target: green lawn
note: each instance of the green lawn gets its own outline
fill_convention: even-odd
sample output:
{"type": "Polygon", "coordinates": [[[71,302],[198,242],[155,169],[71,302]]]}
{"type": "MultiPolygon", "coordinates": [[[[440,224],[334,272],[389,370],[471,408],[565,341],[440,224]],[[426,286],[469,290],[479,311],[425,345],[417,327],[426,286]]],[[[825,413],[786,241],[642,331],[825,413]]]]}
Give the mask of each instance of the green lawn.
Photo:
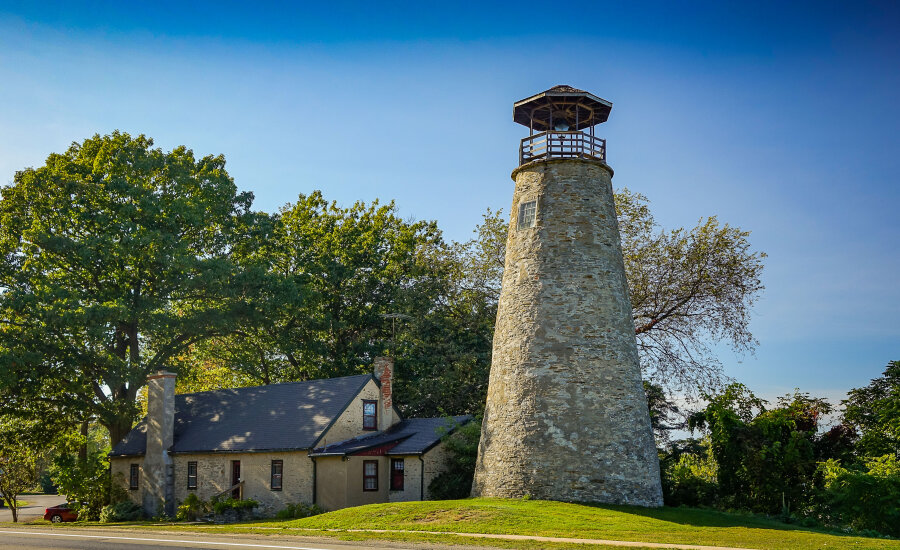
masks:
{"type": "Polygon", "coordinates": [[[526,541],[509,541],[434,534],[440,532],[506,534],[643,542],[739,547],[763,550],[862,549],[900,549],[900,541],[838,535],[795,526],[752,516],[686,508],[649,509],[623,506],[596,506],[532,500],[482,499],[467,499],[454,501],[431,501],[371,505],[345,509],[305,519],[283,521],[267,520],[219,526],[208,525],[136,522],[125,524],[101,524],[86,522],[55,527],[99,527],[189,532],[250,533],[278,536],[287,535],[323,536],[354,540],[372,539],[488,546],[522,549],[539,549],[608,548],[604,546],[526,541]],[[368,533],[353,530],[393,530],[406,532],[368,533]]]}
{"type": "Polygon", "coordinates": [[[390,529],[416,531],[445,531],[469,533],[515,534],[562,537],[746,547],[759,549],[880,548],[900,549],[900,541],[834,535],[754,517],[695,509],[679,508],[648,509],[622,506],[593,506],[545,501],[492,499],[468,499],[456,501],[434,501],[371,505],[345,509],[309,518],[284,522],[267,522],[256,525],[316,529],[390,529]]]}

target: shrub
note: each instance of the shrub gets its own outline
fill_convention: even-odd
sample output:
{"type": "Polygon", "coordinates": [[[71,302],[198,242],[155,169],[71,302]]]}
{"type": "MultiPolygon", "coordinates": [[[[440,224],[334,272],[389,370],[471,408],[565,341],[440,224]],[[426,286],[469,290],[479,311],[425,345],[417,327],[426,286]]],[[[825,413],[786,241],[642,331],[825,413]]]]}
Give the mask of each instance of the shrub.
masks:
{"type": "Polygon", "coordinates": [[[181,504],[178,508],[176,514],[176,520],[181,521],[195,521],[202,515],[209,512],[210,508],[210,504],[200,499],[195,493],[191,493],[181,504]]]}
{"type": "Polygon", "coordinates": [[[133,521],[143,519],[143,511],[140,505],[129,500],[127,500],[103,507],[99,515],[99,521],[104,523],[126,521],[133,521]]]}
{"type": "Polygon", "coordinates": [[[107,459],[101,455],[91,455],[85,460],[78,460],[76,456],[65,454],[55,457],[51,472],[51,476],[58,488],[60,494],[64,494],[70,501],[74,502],[80,519],[95,520],[99,518],[101,510],[108,504],[116,504],[111,497],[114,492],[107,459]]]}
{"type": "Polygon", "coordinates": [[[478,418],[460,427],[454,432],[444,438],[446,448],[449,452],[445,471],[434,478],[428,488],[431,498],[439,500],[447,500],[467,498],[470,494],[473,480],[481,431],[481,418],[478,418]]]}
{"type": "Polygon", "coordinates": [[[276,513],[276,518],[284,520],[305,518],[324,513],[324,510],[315,504],[296,503],[298,504],[288,504],[286,508],[276,513]]]}
{"type": "Polygon", "coordinates": [[[671,506],[713,506],[717,503],[718,487],[716,476],[716,466],[711,457],[705,457],[692,454],[682,454],[677,460],[664,470],[662,478],[665,504],[671,506]]]}
{"type": "Polygon", "coordinates": [[[900,536],[900,461],[893,454],[871,459],[866,463],[867,471],[850,470],[842,467],[835,459],[822,462],[820,468],[825,480],[824,505],[824,514],[830,523],[848,525],[856,531],[875,531],[895,537],[900,536]]]}
{"type": "Polygon", "coordinates": [[[252,499],[241,500],[232,498],[228,498],[224,500],[215,499],[211,504],[214,512],[220,515],[230,510],[236,511],[240,514],[246,513],[259,506],[258,502],[252,499]]]}

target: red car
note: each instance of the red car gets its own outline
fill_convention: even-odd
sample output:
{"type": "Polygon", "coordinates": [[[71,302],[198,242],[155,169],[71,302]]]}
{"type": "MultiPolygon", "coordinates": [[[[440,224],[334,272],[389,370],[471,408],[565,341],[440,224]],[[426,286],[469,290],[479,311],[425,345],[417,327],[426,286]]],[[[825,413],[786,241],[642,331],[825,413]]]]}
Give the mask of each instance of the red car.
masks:
{"type": "Polygon", "coordinates": [[[67,521],[73,521],[77,520],[78,515],[76,511],[70,509],[68,503],[64,503],[59,505],[51,507],[45,509],[45,513],[43,517],[46,520],[56,523],[67,521]]]}

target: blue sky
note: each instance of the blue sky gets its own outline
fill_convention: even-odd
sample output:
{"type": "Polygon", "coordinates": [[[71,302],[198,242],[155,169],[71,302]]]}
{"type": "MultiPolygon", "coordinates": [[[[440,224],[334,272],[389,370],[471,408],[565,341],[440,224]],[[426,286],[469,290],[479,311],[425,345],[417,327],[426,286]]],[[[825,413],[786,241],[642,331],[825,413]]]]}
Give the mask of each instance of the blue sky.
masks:
{"type": "Polygon", "coordinates": [[[724,348],[720,356],[728,372],[767,398],[799,388],[832,399],[880,374],[887,361],[900,358],[900,222],[898,218],[900,159],[900,9],[896,3],[781,2],[463,3],[455,5],[424,2],[291,4],[231,2],[71,3],[0,1],[0,183],[11,183],[15,170],[41,164],[47,155],[91,135],[118,130],[149,135],[165,150],[184,143],[199,154],[224,154],[237,185],[256,194],[256,208],[270,211],[316,188],[340,203],[395,199],[402,216],[437,220],[450,239],[466,240],[487,207],[509,209],[518,141],[526,130],[511,121],[512,102],[564,82],[614,102],[610,120],[596,131],[607,140],[615,184],[647,195],[663,227],[690,226],[709,214],[752,232],[752,244],[769,255],[764,279],[767,289],[756,309],[752,328],[761,343],[755,356],[736,357],[724,348]]]}

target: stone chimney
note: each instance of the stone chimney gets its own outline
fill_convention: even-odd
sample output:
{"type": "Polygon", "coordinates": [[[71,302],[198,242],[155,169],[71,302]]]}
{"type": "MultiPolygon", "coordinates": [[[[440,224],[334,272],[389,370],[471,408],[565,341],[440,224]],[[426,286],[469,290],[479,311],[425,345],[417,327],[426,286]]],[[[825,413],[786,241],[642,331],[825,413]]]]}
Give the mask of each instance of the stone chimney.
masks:
{"type": "Polygon", "coordinates": [[[378,415],[380,425],[379,430],[385,429],[391,425],[393,417],[392,404],[392,385],[394,365],[394,359],[391,357],[376,357],[373,362],[374,375],[381,385],[381,399],[383,406],[383,412],[378,415]]]}
{"type": "Polygon", "coordinates": [[[175,511],[173,469],[173,461],[168,452],[172,446],[174,437],[175,393],[176,374],[164,371],[160,371],[148,377],[148,412],[146,420],[147,428],[146,448],[142,471],[142,505],[146,515],[155,516],[162,513],[173,517],[175,511]]]}

